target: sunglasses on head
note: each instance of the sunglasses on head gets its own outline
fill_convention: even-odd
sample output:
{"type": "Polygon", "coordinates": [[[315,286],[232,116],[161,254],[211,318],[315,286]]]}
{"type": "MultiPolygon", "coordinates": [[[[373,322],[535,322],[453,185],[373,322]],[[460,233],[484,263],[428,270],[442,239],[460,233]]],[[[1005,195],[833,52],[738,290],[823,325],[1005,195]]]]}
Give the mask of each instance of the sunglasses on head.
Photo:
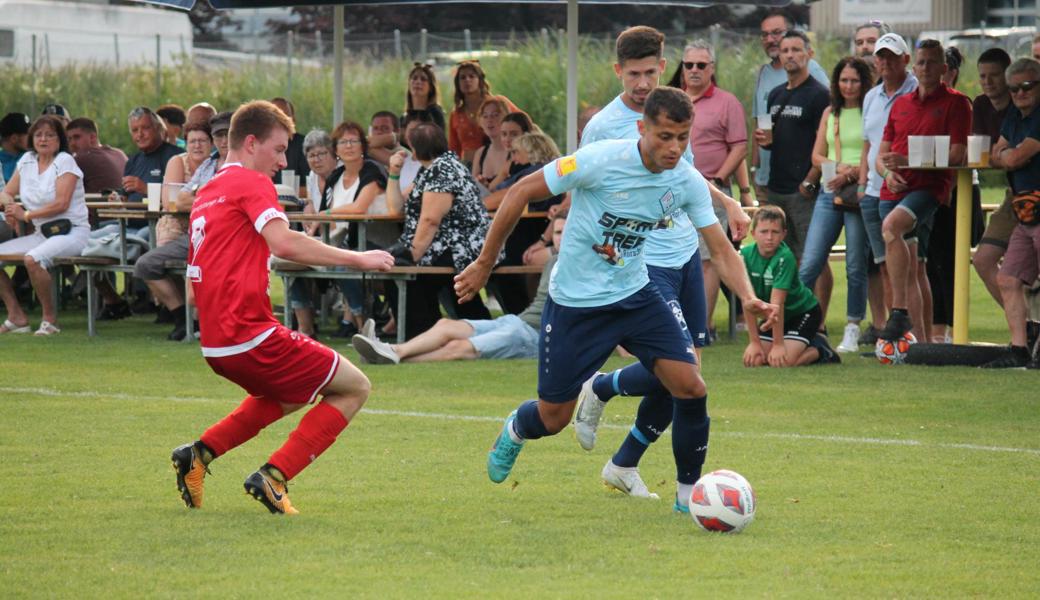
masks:
{"type": "Polygon", "coordinates": [[[695,67],[700,70],[705,70],[708,66],[713,64],[713,62],[689,62],[683,61],[682,63],[683,67],[687,70],[691,70],[695,67]]]}
{"type": "Polygon", "coordinates": [[[1035,80],[1033,81],[1028,81],[1024,82],[1019,85],[1009,85],[1008,88],[1012,94],[1016,93],[1020,91],[1029,92],[1039,85],[1040,85],[1040,81],[1035,80]]]}

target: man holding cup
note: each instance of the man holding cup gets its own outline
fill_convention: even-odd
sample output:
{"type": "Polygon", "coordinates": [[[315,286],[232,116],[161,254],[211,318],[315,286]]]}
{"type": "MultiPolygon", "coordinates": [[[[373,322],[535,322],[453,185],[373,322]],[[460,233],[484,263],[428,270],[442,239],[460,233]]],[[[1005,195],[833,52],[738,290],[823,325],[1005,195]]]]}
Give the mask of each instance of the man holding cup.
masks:
{"type": "Polygon", "coordinates": [[[918,339],[929,339],[930,311],[922,295],[928,284],[919,280],[919,262],[926,257],[931,221],[938,205],[949,205],[953,173],[946,170],[908,170],[909,136],[950,136],[946,159],[951,166],[965,163],[967,136],[971,129],[972,116],[969,98],[942,83],[942,76],[947,70],[942,44],[935,40],[923,40],[918,45],[914,59],[914,72],[918,80],[917,91],[895,99],[885,127],[875,166],[884,178],[880,196],[879,214],[882,219],[882,235],[885,245],[885,258],[892,291],[892,312],[879,337],[888,340],[896,340],[911,330],[918,339]]]}

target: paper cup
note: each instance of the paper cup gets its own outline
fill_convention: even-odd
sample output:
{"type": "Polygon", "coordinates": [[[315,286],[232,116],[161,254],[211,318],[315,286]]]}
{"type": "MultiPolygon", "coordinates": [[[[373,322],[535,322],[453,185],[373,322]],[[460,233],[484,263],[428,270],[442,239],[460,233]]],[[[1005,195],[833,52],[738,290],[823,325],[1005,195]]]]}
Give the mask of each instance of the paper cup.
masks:
{"type": "Polygon", "coordinates": [[[934,152],[935,166],[940,167],[949,167],[950,136],[946,135],[941,136],[934,136],[934,152]]]}
{"type": "Polygon", "coordinates": [[[973,135],[968,137],[967,152],[969,166],[984,167],[988,165],[988,152],[990,145],[990,137],[985,135],[973,135]],[[983,159],[984,153],[986,157],[985,162],[983,159]]]}
{"type": "Polygon", "coordinates": [[[147,183],[147,209],[150,211],[158,211],[161,209],[162,191],[162,183],[147,183]]]}
{"type": "Polygon", "coordinates": [[[758,128],[764,130],[771,130],[773,126],[772,118],[770,114],[763,114],[757,116],[757,120],[758,128]]]}
{"type": "Polygon", "coordinates": [[[828,182],[836,176],[836,171],[837,163],[833,161],[827,161],[821,164],[822,175],[821,186],[825,191],[830,192],[834,191],[829,187],[828,182]]]}

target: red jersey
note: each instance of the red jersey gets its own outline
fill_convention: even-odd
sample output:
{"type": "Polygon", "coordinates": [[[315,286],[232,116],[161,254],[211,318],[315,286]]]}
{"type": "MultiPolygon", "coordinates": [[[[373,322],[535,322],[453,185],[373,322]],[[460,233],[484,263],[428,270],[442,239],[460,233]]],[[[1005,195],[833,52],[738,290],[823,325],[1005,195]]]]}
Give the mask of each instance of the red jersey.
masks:
{"type": "MultiPolygon", "coordinates": [[[[968,136],[972,130],[972,120],[971,101],[963,94],[941,83],[937,89],[922,99],[917,91],[906,94],[896,99],[892,106],[884,131],[882,141],[891,143],[891,151],[905,156],[909,154],[908,137],[912,135],[949,135],[951,147],[957,144],[966,145],[968,136]]],[[[890,191],[886,183],[881,187],[880,200],[893,201],[900,200],[912,190],[929,190],[940,204],[949,205],[954,172],[946,170],[927,171],[902,169],[898,172],[907,182],[908,190],[897,194],[890,191]]]]}
{"type": "Polygon", "coordinates": [[[260,233],[265,225],[274,219],[288,220],[277,201],[277,195],[271,179],[260,173],[233,163],[226,165],[204,186],[199,190],[190,215],[190,243],[187,274],[191,280],[199,314],[202,351],[205,356],[226,356],[248,351],[261,343],[278,324],[273,314],[269,293],[269,247],[260,233]]]}

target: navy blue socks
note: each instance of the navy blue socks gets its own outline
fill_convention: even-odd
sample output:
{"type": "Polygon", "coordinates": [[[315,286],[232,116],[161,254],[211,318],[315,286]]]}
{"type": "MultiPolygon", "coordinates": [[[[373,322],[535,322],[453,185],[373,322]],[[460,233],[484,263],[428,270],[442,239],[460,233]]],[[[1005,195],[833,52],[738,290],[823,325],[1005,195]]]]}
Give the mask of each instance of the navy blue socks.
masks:
{"type": "Polygon", "coordinates": [[[667,391],[655,375],[644,367],[641,363],[637,362],[622,369],[596,377],[593,382],[592,387],[593,391],[601,401],[606,402],[617,395],[628,396],[647,396],[659,393],[667,394],[667,391]]]}
{"type": "Polygon", "coordinates": [[[699,398],[674,400],[672,431],[673,452],[676,464],[678,483],[691,485],[700,478],[702,468],[707,453],[710,423],[706,408],[707,395],[699,398]]]}
{"type": "Polygon", "coordinates": [[[534,400],[529,400],[521,405],[517,410],[517,414],[513,426],[516,434],[521,438],[525,440],[530,440],[548,436],[549,434],[538,412],[538,401],[534,400]]]}
{"type": "Polygon", "coordinates": [[[658,393],[651,396],[644,397],[638,408],[636,421],[623,443],[613,457],[611,462],[620,467],[635,467],[651,443],[655,442],[672,421],[673,415],[673,399],[666,391],[663,395],[658,393]]]}

